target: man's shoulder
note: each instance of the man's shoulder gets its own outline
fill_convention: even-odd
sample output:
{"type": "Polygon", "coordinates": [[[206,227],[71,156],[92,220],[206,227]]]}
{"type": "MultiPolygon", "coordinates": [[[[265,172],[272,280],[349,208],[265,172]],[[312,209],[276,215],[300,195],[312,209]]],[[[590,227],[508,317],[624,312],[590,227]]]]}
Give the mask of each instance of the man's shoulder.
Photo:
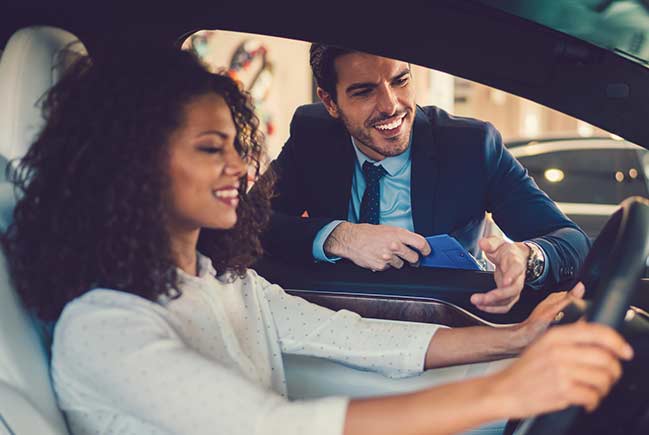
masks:
{"type": "Polygon", "coordinates": [[[326,109],[324,105],[320,102],[316,103],[306,104],[300,106],[295,110],[294,117],[300,118],[312,119],[316,119],[323,118],[327,119],[331,118],[326,109]]]}
{"type": "Polygon", "coordinates": [[[323,141],[329,144],[340,142],[346,142],[347,132],[341,121],[330,116],[322,103],[315,103],[299,106],[296,110],[291,121],[290,130],[290,134],[294,141],[302,142],[307,141],[310,147],[320,147],[323,141]]]}
{"type": "Polygon", "coordinates": [[[325,107],[322,103],[313,103],[300,106],[296,109],[291,122],[293,126],[300,126],[307,123],[310,126],[320,126],[327,127],[339,125],[339,121],[330,116],[325,107]]]}
{"type": "Polygon", "coordinates": [[[419,116],[425,119],[431,127],[430,132],[440,147],[453,149],[453,152],[462,153],[474,150],[478,147],[488,153],[492,153],[501,145],[502,141],[500,134],[496,128],[489,122],[480,120],[473,118],[453,115],[444,110],[434,106],[419,107],[419,116]]]}
{"type": "Polygon", "coordinates": [[[491,123],[474,118],[454,115],[436,106],[424,106],[419,108],[424,115],[431,123],[434,128],[443,129],[473,129],[481,131],[494,130],[496,129],[491,123]]]}

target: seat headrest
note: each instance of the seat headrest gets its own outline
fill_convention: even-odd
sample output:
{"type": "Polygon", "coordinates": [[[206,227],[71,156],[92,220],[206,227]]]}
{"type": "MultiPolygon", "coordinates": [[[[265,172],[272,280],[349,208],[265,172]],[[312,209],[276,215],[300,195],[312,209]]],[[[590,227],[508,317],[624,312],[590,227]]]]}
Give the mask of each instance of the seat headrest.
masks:
{"type": "Polygon", "coordinates": [[[0,154],[9,160],[23,156],[43,125],[43,119],[39,103],[46,92],[59,78],[61,74],[79,54],[86,54],[85,48],[73,34],[57,28],[41,26],[22,29],[16,32],[7,43],[0,59],[0,122],[0,154]]]}

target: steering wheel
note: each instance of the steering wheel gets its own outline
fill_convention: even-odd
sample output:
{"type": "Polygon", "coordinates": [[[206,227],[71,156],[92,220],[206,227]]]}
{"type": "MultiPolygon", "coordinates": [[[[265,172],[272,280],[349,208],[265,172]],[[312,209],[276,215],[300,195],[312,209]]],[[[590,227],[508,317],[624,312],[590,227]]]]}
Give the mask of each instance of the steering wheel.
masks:
{"type": "MultiPolygon", "coordinates": [[[[594,298],[586,313],[586,321],[604,324],[620,331],[632,296],[643,273],[649,252],[649,200],[639,197],[632,197],[623,201],[620,208],[611,217],[595,241],[586,259],[579,275],[586,288],[594,291],[594,298]]],[[[551,413],[524,420],[515,430],[514,435],[567,435],[575,422],[583,411],[581,407],[573,406],[561,411],[551,413]]]]}

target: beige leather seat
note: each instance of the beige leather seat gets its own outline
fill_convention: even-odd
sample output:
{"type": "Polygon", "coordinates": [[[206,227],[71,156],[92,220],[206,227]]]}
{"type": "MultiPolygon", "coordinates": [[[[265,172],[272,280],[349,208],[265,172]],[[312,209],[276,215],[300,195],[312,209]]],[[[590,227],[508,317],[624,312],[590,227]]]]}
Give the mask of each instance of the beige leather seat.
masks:
{"type": "MultiPolygon", "coordinates": [[[[49,376],[49,351],[43,341],[37,325],[23,307],[12,286],[4,255],[0,251],[0,434],[50,434],[63,435],[68,433],[62,413],[57,407],[49,376]]],[[[22,157],[43,125],[39,102],[43,95],[59,78],[63,69],[69,64],[74,52],[85,53],[85,48],[79,43],[71,45],[78,38],[67,32],[53,27],[31,27],[16,32],[7,43],[0,59],[0,145],[0,156],[8,161],[22,157]]],[[[10,222],[15,201],[12,185],[6,181],[0,181],[0,229],[4,230],[10,222]]]]}

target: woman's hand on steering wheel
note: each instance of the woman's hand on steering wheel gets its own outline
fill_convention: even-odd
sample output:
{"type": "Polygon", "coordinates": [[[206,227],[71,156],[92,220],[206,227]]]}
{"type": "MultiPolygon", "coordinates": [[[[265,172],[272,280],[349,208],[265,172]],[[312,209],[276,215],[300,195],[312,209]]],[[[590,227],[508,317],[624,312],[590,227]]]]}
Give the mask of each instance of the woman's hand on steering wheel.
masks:
{"type": "Polygon", "coordinates": [[[622,374],[620,359],[629,360],[633,355],[632,349],[619,333],[606,326],[581,321],[568,325],[558,326],[550,330],[529,347],[518,360],[506,369],[494,376],[494,393],[502,408],[504,417],[515,418],[525,418],[544,413],[560,410],[572,405],[580,405],[592,412],[622,374]]]}
{"type": "Polygon", "coordinates": [[[584,304],[583,297],[585,290],[583,283],[578,283],[569,291],[557,292],[551,294],[538,304],[526,320],[519,324],[524,345],[526,347],[544,333],[552,322],[558,319],[563,309],[571,303],[580,304],[584,304]]]}

